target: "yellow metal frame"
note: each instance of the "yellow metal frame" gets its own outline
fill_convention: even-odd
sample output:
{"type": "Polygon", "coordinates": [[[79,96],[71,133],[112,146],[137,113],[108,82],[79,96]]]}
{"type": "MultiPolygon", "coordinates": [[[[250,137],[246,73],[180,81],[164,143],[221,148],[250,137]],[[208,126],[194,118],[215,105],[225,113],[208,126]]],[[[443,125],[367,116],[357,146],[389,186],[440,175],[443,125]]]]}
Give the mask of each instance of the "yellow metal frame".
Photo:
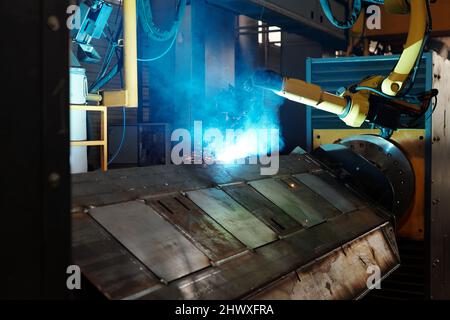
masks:
{"type": "Polygon", "coordinates": [[[107,145],[108,141],[107,122],[107,107],[119,107],[138,108],[138,81],[137,42],[137,25],[136,0],[124,0],[123,5],[123,30],[124,52],[125,86],[122,90],[108,91],[104,91],[99,94],[89,94],[87,100],[91,102],[101,103],[103,104],[98,106],[80,105],[71,105],[69,109],[74,110],[101,112],[101,139],[96,141],[71,141],[71,146],[99,146],[101,150],[101,167],[103,171],[107,171],[108,167],[108,152],[107,145]]]}
{"type": "Polygon", "coordinates": [[[138,108],[138,77],[137,46],[137,25],[136,0],[125,0],[123,3],[123,18],[124,50],[124,74],[125,86],[122,90],[114,91],[102,91],[103,100],[103,104],[109,107],[117,107],[138,108]]]}
{"type": "Polygon", "coordinates": [[[124,65],[124,70],[125,86],[122,90],[108,91],[104,91],[97,95],[93,94],[88,97],[90,102],[101,102],[102,106],[70,105],[71,110],[80,110],[101,112],[101,140],[95,141],[72,141],[71,146],[99,146],[101,150],[101,167],[103,171],[107,171],[108,167],[108,152],[107,145],[108,141],[107,124],[107,107],[119,107],[138,108],[138,92],[137,37],[137,27],[136,0],[125,0],[123,3],[123,15],[124,65]]]}
{"type": "Polygon", "coordinates": [[[100,146],[101,168],[103,171],[107,171],[108,167],[108,145],[107,122],[107,106],[99,106],[77,105],[71,105],[70,108],[72,110],[76,110],[96,112],[101,112],[101,140],[87,141],[71,141],[71,146],[88,146],[86,147],[95,146],[100,146]]]}

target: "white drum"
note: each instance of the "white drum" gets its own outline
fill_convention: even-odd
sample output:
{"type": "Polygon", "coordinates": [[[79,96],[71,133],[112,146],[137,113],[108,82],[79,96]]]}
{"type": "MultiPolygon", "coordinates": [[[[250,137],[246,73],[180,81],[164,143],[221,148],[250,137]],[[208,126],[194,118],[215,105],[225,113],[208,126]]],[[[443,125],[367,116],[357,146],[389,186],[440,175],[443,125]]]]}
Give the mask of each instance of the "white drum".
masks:
{"type": "MultiPolygon", "coordinates": [[[[83,105],[86,103],[86,99],[88,92],[88,87],[86,73],[84,68],[80,68],[70,67],[70,104],[76,104],[83,105]]],[[[86,111],[80,110],[70,110],[70,141],[83,141],[87,139],[86,115],[86,111]]],[[[71,147],[70,152],[70,157],[71,173],[78,173],[87,172],[87,147],[83,146],[71,147]]]]}

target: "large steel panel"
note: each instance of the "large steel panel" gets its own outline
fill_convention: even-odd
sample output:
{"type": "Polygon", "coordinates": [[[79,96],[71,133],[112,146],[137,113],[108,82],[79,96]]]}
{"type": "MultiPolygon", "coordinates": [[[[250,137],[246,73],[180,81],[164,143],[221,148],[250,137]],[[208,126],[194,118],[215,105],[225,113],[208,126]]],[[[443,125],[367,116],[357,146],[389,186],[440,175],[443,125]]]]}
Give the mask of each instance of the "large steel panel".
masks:
{"type": "Polygon", "coordinates": [[[250,186],[243,183],[241,184],[234,184],[220,187],[232,197],[258,218],[275,231],[279,235],[283,236],[298,230],[303,227],[299,223],[284,212],[278,207],[264,197],[250,186]]]}
{"type": "MultiPolygon", "coordinates": [[[[187,165],[183,166],[171,165],[155,165],[155,166],[119,169],[105,172],[90,172],[82,174],[72,175],[72,207],[80,210],[86,207],[106,205],[133,200],[158,194],[166,194],[176,192],[206,188],[219,184],[227,184],[237,182],[256,180],[261,178],[260,165],[212,165],[208,166],[198,165],[187,165]]],[[[280,157],[280,169],[278,175],[285,175],[302,173],[321,168],[309,155],[292,155],[280,157]]]]}
{"type": "Polygon", "coordinates": [[[118,204],[95,208],[90,210],[90,214],[117,239],[132,253],[157,275],[166,281],[171,281],[209,266],[210,264],[208,258],[202,253],[178,231],[169,223],[159,215],[150,207],[139,201],[132,201],[118,204]]]}
{"type": "Polygon", "coordinates": [[[102,292],[108,299],[123,299],[132,296],[136,296],[141,292],[146,291],[150,288],[156,288],[161,284],[159,279],[154,275],[141,263],[127,251],[88,215],[84,213],[74,213],[72,217],[72,259],[81,269],[86,278],[102,292]]]}
{"type": "MultiPolygon", "coordinates": [[[[386,219],[380,217],[372,211],[357,211],[341,215],[332,220],[308,229],[303,229],[286,238],[261,247],[252,252],[236,257],[217,267],[209,268],[175,281],[168,286],[151,292],[141,299],[235,299],[248,297],[268,284],[272,283],[285,275],[339,247],[343,244],[381,226],[386,219]]],[[[355,255],[354,260],[359,258],[355,255]]]]}
{"type": "Polygon", "coordinates": [[[388,275],[399,266],[399,260],[395,250],[390,246],[389,241],[384,233],[386,225],[369,233],[316,260],[314,264],[310,264],[295,271],[254,295],[251,299],[316,300],[356,299],[365,295],[372,287],[368,286],[376,284],[368,279],[375,271],[380,271],[380,281],[388,275]]]}
{"type": "Polygon", "coordinates": [[[320,197],[305,186],[292,179],[262,179],[248,183],[259,192],[299,222],[305,227],[311,227],[322,222],[338,213],[336,209],[328,204],[320,197]]]}
{"type": "Polygon", "coordinates": [[[177,227],[187,234],[210,259],[216,262],[237,254],[247,249],[243,244],[205,213],[190,200],[178,193],[169,195],[147,198],[146,200],[151,206],[177,227]]]}
{"type": "Polygon", "coordinates": [[[187,196],[203,210],[241,241],[249,247],[254,248],[264,245],[277,239],[277,235],[268,227],[249,212],[232,198],[224,192],[214,188],[200,190],[187,192],[187,196]]]}
{"type": "Polygon", "coordinates": [[[340,186],[337,182],[333,180],[331,176],[327,173],[318,173],[316,174],[302,174],[294,175],[294,178],[298,180],[305,185],[321,196],[331,204],[339,210],[344,213],[350,212],[355,210],[362,206],[361,201],[351,194],[344,186],[340,186]]]}
{"type": "MultiPolygon", "coordinates": [[[[104,246],[100,240],[92,242],[86,239],[97,239],[92,235],[85,235],[82,228],[76,229],[77,236],[85,240],[83,245],[74,243],[78,251],[78,260],[95,270],[95,285],[99,288],[118,285],[117,292],[123,292],[127,299],[233,299],[249,297],[275,281],[305,265],[311,263],[314,272],[320,272],[314,266],[318,259],[386,223],[390,217],[381,210],[366,207],[343,214],[306,186],[296,180],[291,176],[309,171],[317,174],[317,164],[310,155],[282,157],[283,174],[266,180],[274,181],[275,187],[268,186],[266,197],[245,182],[237,182],[239,175],[232,174],[234,183],[218,183],[214,176],[216,172],[225,172],[227,167],[206,167],[201,178],[198,170],[179,170],[183,177],[175,177],[177,171],[172,167],[135,168],[135,170],[116,170],[103,176],[85,175],[80,180],[91,185],[110,181],[127,180],[117,184],[122,188],[140,183],[147,193],[143,198],[149,205],[137,201],[91,209],[91,213],[105,229],[104,233],[110,237],[104,246]],[[310,213],[322,222],[303,229],[300,223],[268,197],[279,193],[277,188],[282,189],[281,194],[287,193],[286,202],[293,201],[292,210],[310,213]],[[196,189],[184,193],[164,192],[164,180],[169,172],[176,184],[173,188],[181,188],[190,181],[196,185],[218,185],[213,189],[196,189]],[[114,250],[107,246],[113,243],[122,248],[122,254],[115,256],[111,254],[114,250]],[[134,268],[140,265],[151,276],[149,280],[134,268]],[[194,251],[184,249],[179,237],[185,240],[194,251]],[[129,257],[134,263],[126,270],[122,268],[128,263],[123,257],[129,257]],[[275,223],[271,218],[287,230],[276,230],[275,223]],[[171,277],[163,277],[162,272],[177,273],[171,277]],[[215,262],[210,268],[206,256],[210,257],[215,262]],[[168,284],[155,283],[162,276],[168,284]],[[304,170],[307,162],[316,170],[304,170]],[[234,247],[239,240],[244,243],[240,246],[234,247]],[[179,179],[187,177],[184,185],[179,179]],[[244,245],[254,249],[245,251],[244,245]],[[138,281],[141,277],[144,284],[138,281]]],[[[86,195],[96,200],[104,195],[90,192],[86,195]]],[[[125,198],[136,196],[133,189],[122,191],[127,194],[125,198]]],[[[395,251],[395,241],[392,237],[388,245],[395,251]]],[[[86,265],[82,270],[89,277],[86,265]]]]}

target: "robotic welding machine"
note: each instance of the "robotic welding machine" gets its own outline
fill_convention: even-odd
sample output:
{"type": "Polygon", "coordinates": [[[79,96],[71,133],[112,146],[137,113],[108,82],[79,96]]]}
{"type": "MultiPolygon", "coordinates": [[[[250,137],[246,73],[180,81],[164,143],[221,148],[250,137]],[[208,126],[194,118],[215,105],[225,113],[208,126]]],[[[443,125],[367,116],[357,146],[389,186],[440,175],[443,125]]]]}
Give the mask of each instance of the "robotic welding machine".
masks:
{"type": "MultiPolygon", "coordinates": [[[[416,95],[412,89],[432,24],[429,0],[366,0],[367,3],[384,5],[390,13],[410,15],[409,33],[403,52],[388,76],[373,75],[334,93],[325,92],[320,86],[265,70],[257,71],[244,86],[243,90],[270,90],[287,99],[335,114],[350,127],[360,127],[366,122],[381,130],[379,135],[352,133],[326,144],[321,144],[311,153],[301,150],[280,156],[279,173],[261,179],[260,171],[246,164],[220,165],[172,165],[119,169],[114,172],[89,172],[72,176],[72,258],[88,280],[108,299],[359,299],[373,288],[368,282],[369,267],[378,266],[380,282],[400,266],[400,254],[396,242],[400,225],[412,217],[423,224],[414,227],[423,239],[425,218],[424,177],[425,165],[408,152],[408,145],[395,140],[397,129],[413,127],[425,114],[438,92],[433,89],[416,95]]],[[[164,32],[154,26],[150,6],[142,1],[124,0],[123,5],[125,87],[119,91],[99,91],[104,81],[100,79],[89,92],[98,96],[105,106],[137,106],[137,61],[155,61],[138,58],[136,47],[136,21],[139,17],[147,36],[155,40],[167,39],[176,34],[180,19],[175,19],[173,30],[164,32]]],[[[346,30],[355,23],[361,11],[363,0],[354,0],[351,14],[347,21],[337,21],[327,0],[319,0],[324,13],[333,26],[346,30]]],[[[255,0],[235,11],[241,14],[261,10],[262,4],[255,0]]],[[[245,1],[210,1],[224,7],[245,1]]],[[[181,17],[187,3],[180,0],[176,16],[181,17]]],[[[426,135],[421,133],[411,145],[416,149],[426,135]]],[[[94,38],[96,27],[79,29],[94,38]]],[[[74,39],[89,39],[81,36],[74,39]]]]}
{"type": "MultiPolygon", "coordinates": [[[[425,0],[385,0],[384,5],[388,12],[399,14],[410,14],[410,23],[408,37],[402,54],[395,67],[387,77],[378,75],[371,76],[347,88],[343,88],[336,94],[324,92],[321,87],[300,80],[282,76],[271,71],[257,71],[252,78],[254,86],[271,90],[287,99],[338,115],[348,126],[359,127],[365,122],[373,124],[381,130],[381,136],[388,138],[399,128],[409,128],[410,124],[401,124],[400,117],[404,114],[413,118],[413,122],[422,117],[428,109],[431,99],[436,97],[438,90],[431,90],[418,95],[408,95],[415,81],[420,60],[422,56],[425,44],[432,27],[431,16],[429,2],[425,0]]],[[[349,28],[357,20],[361,7],[361,1],[355,1],[354,10],[347,22],[340,22],[332,17],[327,0],[321,0],[326,15],[335,26],[342,28],[349,28]]],[[[367,1],[371,2],[382,3],[382,1],[367,1]]]]}

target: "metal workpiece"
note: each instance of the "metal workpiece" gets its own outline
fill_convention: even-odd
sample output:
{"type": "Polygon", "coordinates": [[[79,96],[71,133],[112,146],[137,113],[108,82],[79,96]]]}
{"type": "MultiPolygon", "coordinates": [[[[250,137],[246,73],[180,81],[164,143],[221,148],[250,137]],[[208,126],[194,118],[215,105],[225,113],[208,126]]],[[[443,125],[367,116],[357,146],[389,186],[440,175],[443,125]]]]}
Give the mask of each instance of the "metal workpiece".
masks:
{"type": "Polygon", "coordinates": [[[342,140],[341,144],[348,147],[354,152],[370,162],[380,170],[385,175],[389,182],[393,191],[393,197],[391,206],[386,208],[399,218],[408,211],[411,205],[415,190],[415,175],[410,161],[400,147],[393,142],[379,136],[371,135],[358,135],[342,140]]]}
{"type": "Polygon", "coordinates": [[[323,199],[300,182],[290,178],[283,178],[281,179],[266,179],[249,182],[250,185],[297,221],[304,227],[311,227],[324,221],[329,218],[338,214],[337,209],[330,205],[323,199]]]}
{"type": "Polygon", "coordinates": [[[368,275],[379,272],[380,281],[398,267],[399,259],[389,245],[383,231],[387,226],[382,226],[350,242],[307,265],[294,271],[251,297],[251,299],[316,300],[338,300],[360,298],[370,291],[369,285],[376,285],[375,281],[368,280],[368,275]]]}
{"type": "MultiPolygon", "coordinates": [[[[369,202],[330,174],[313,156],[305,154],[280,157],[281,174],[268,178],[257,175],[253,167],[244,165],[200,167],[180,166],[158,166],[79,175],[75,177],[74,213],[80,204],[115,201],[111,204],[87,207],[87,213],[73,215],[74,260],[88,280],[109,299],[233,299],[263,297],[257,295],[299,270],[311,270],[319,275],[328,262],[324,257],[336,255],[342,247],[384,226],[393,230],[388,213],[369,202]],[[114,190],[119,190],[115,200],[114,190]]],[[[361,294],[359,285],[362,275],[360,257],[367,253],[367,240],[361,249],[345,251],[347,257],[337,257],[343,262],[335,267],[349,273],[354,269],[358,276],[357,283],[336,276],[330,288],[337,294],[327,296],[319,286],[327,284],[305,281],[297,291],[302,292],[311,291],[311,298],[356,298],[361,294]],[[341,286],[351,286],[345,294],[336,289],[341,286]]],[[[383,276],[399,264],[394,235],[386,232],[383,237],[368,245],[374,247],[376,258],[370,257],[364,262],[379,262],[383,276]]]]}
{"type": "Polygon", "coordinates": [[[220,188],[242,205],[256,217],[262,221],[280,236],[284,236],[294,232],[302,228],[302,225],[283,211],[273,203],[263,196],[250,186],[248,184],[241,183],[224,186],[220,188]]]}
{"type": "Polygon", "coordinates": [[[132,201],[108,206],[95,208],[89,211],[89,214],[120,242],[126,248],[162,280],[168,282],[207,267],[210,265],[209,259],[201,252],[169,223],[165,220],[150,207],[143,203],[138,201],[132,201]]]}
{"type": "MultiPolygon", "coordinates": [[[[330,227],[328,222],[309,229],[304,229],[285,239],[276,241],[230,260],[220,266],[206,269],[173,282],[166,287],[159,288],[142,297],[142,299],[242,299],[249,298],[302,266],[314,266],[316,260],[340,248],[340,242],[346,243],[384,225],[383,219],[369,210],[362,213],[362,218],[354,220],[360,213],[355,212],[339,216],[332,220],[334,224],[330,227]]],[[[349,252],[349,258],[359,261],[359,257],[349,252]]],[[[385,267],[381,275],[389,273],[389,267],[385,267]]],[[[398,264],[398,260],[393,259],[393,270],[398,264]]],[[[390,250],[386,243],[386,250],[390,250]]],[[[308,286],[305,290],[311,290],[308,286]]]]}
{"type": "Polygon", "coordinates": [[[206,189],[186,192],[186,195],[197,205],[226,229],[247,246],[251,249],[264,245],[277,239],[277,235],[267,226],[227,194],[221,190],[214,188],[206,189]]]}
{"type": "Polygon", "coordinates": [[[294,175],[294,178],[301,182],[313,191],[318,194],[332,205],[343,213],[345,213],[353,211],[364,206],[363,202],[345,187],[339,184],[331,175],[326,172],[321,171],[311,174],[307,173],[294,175]]]}
{"type": "MultiPolygon", "coordinates": [[[[72,207],[79,208],[86,208],[92,206],[101,206],[128,201],[152,195],[193,190],[212,187],[217,185],[261,179],[260,165],[184,165],[180,166],[172,165],[159,165],[155,166],[120,169],[104,172],[92,172],[72,175],[72,207]]],[[[280,156],[280,168],[277,176],[309,172],[310,171],[320,169],[320,165],[307,155],[293,155],[289,156],[280,156]]]]}
{"type": "Polygon", "coordinates": [[[213,261],[216,263],[247,250],[245,246],[231,234],[220,225],[197,206],[189,199],[179,193],[169,195],[153,197],[146,199],[147,204],[148,204],[176,227],[194,242],[199,249],[213,261]]]}
{"type": "Polygon", "coordinates": [[[139,292],[160,286],[160,280],[153,274],[137,259],[86,213],[74,213],[72,216],[72,259],[81,269],[86,278],[100,291],[109,299],[124,299],[128,297],[139,293],[139,292]]]}

